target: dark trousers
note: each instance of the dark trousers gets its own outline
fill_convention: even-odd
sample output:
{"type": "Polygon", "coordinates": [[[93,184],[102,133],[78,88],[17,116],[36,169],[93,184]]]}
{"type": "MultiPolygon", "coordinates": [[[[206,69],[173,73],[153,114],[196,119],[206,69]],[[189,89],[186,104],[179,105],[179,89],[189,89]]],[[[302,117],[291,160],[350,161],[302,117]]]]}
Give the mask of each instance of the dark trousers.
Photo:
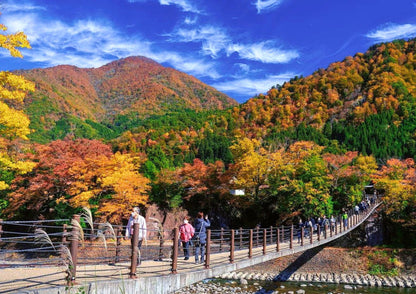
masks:
{"type": "Polygon", "coordinates": [[[196,244],[195,249],[195,261],[198,262],[204,263],[205,259],[205,243],[198,243],[200,244],[196,244]],[[200,260],[199,258],[200,255],[200,260]]]}
{"type": "Polygon", "coordinates": [[[190,241],[184,242],[183,240],[182,243],[184,255],[187,258],[189,258],[190,254],[189,253],[190,241]]]}

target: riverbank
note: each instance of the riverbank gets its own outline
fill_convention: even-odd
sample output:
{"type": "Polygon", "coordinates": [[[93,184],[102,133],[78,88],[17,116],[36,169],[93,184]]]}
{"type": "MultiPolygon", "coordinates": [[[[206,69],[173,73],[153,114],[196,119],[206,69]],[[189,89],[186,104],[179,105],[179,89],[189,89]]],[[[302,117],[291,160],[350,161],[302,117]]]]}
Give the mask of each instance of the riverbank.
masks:
{"type": "Polygon", "coordinates": [[[308,294],[312,287],[333,287],[334,291],[321,289],[321,292],[317,288],[317,293],[340,293],[338,289],[351,290],[369,287],[377,292],[376,288],[383,289],[389,288],[389,293],[400,289],[411,288],[416,289],[416,250],[395,249],[366,247],[360,247],[351,249],[334,247],[319,247],[300,253],[280,258],[237,271],[221,275],[215,280],[207,283],[201,282],[180,290],[174,293],[280,293],[289,293],[287,288],[270,290],[265,289],[264,285],[270,282],[288,282],[277,285],[273,287],[285,287],[284,285],[295,285],[291,293],[301,293],[305,287],[309,288],[308,294]]]}
{"type": "MultiPolygon", "coordinates": [[[[416,287],[416,250],[412,249],[404,250],[390,249],[386,248],[360,247],[351,249],[332,247],[319,247],[304,252],[280,258],[232,273],[238,280],[242,277],[246,279],[251,279],[257,275],[261,276],[265,276],[269,279],[280,281],[315,282],[372,286],[407,287],[416,287]]],[[[232,278],[226,275],[223,278],[232,278]]]]}

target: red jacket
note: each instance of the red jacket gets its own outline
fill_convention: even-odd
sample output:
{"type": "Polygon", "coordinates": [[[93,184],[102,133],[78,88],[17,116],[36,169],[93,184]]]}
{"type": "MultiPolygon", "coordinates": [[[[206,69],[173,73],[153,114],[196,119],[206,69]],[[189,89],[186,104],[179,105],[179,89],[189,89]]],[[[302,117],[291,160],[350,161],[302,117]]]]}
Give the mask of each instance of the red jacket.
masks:
{"type": "Polygon", "coordinates": [[[179,230],[179,236],[182,242],[188,242],[193,236],[195,232],[194,228],[191,224],[188,223],[180,225],[179,230]]]}

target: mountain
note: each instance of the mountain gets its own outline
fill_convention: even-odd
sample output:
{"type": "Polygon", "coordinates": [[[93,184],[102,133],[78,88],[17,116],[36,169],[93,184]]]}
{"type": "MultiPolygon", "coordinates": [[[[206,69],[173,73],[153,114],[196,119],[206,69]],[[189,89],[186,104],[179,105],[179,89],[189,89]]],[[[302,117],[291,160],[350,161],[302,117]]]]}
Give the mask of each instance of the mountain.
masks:
{"type": "Polygon", "coordinates": [[[355,124],[362,123],[366,117],[388,110],[393,110],[397,114],[396,119],[400,121],[409,115],[405,110],[416,103],[412,97],[416,97],[416,75],[414,70],[416,66],[416,49],[415,40],[401,40],[388,43],[384,43],[373,46],[365,53],[357,53],[354,57],[349,56],[341,62],[331,63],[327,69],[319,69],[309,76],[305,77],[295,77],[281,86],[273,87],[267,94],[256,97],[242,106],[242,111],[249,120],[249,124],[253,122],[277,125],[279,129],[286,129],[303,123],[320,129],[329,121],[347,120],[355,124]]]}
{"type": "Polygon", "coordinates": [[[248,136],[259,134],[271,140],[278,139],[283,142],[289,140],[313,140],[322,145],[329,145],[331,140],[335,140],[348,150],[356,150],[366,154],[374,154],[377,158],[404,157],[414,157],[416,144],[416,73],[416,39],[377,44],[371,47],[368,51],[347,57],[343,61],[331,63],[328,68],[316,70],[313,74],[305,77],[295,77],[288,82],[271,88],[266,95],[258,95],[240,106],[238,117],[239,127],[248,136]]]}
{"type": "Polygon", "coordinates": [[[32,127],[39,131],[52,128],[61,119],[69,116],[83,120],[87,119],[97,122],[105,120],[110,121],[117,115],[127,115],[133,113],[138,117],[144,118],[154,114],[161,115],[169,112],[187,109],[197,110],[224,109],[238,104],[235,100],[196,79],[196,78],[171,68],[164,67],[156,62],[144,57],[128,57],[110,63],[98,68],[79,68],[74,66],[62,65],[49,68],[18,71],[22,76],[36,83],[36,91],[27,98],[25,108],[32,122],[32,127]]]}

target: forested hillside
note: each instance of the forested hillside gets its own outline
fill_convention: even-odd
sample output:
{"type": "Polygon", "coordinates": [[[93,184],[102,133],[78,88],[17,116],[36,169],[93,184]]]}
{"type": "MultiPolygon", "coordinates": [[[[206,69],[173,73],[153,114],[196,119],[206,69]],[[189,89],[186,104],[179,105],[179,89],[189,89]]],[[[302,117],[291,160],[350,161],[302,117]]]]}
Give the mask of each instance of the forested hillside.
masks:
{"type": "Polygon", "coordinates": [[[65,217],[88,205],[97,217],[118,222],[125,220],[125,204],[147,206],[155,203],[165,215],[178,209],[187,209],[192,216],[201,209],[213,217],[213,226],[247,226],[295,223],[300,219],[340,213],[342,208],[355,205],[363,199],[363,187],[371,183],[384,194],[386,219],[409,230],[416,230],[416,177],[414,160],[416,156],[416,120],[415,112],[416,82],[414,54],[416,50],[415,39],[375,45],[367,51],[333,64],[306,77],[295,77],[285,84],[273,86],[266,94],[254,97],[241,105],[191,79],[183,80],[180,74],[168,76],[173,70],[162,68],[143,58],[127,59],[112,63],[96,70],[84,70],[71,67],[64,67],[26,72],[24,76],[35,81],[37,89],[30,93],[26,109],[34,129],[31,146],[19,145],[30,150],[19,154],[21,160],[37,163],[29,172],[3,172],[2,179],[10,186],[1,196],[1,216],[10,218],[65,217]],[[233,189],[244,189],[246,195],[236,196],[229,192],[233,189]],[[141,66],[150,74],[148,80],[140,75],[141,66]],[[199,93],[198,100],[189,93],[199,93]],[[145,89],[149,96],[140,96],[145,89]]]}
{"type": "Polygon", "coordinates": [[[78,137],[95,138],[115,137],[120,134],[119,129],[112,127],[119,122],[113,120],[119,115],[127,116],[135,120],[157,114],[162,115],[171,111],[223,109],[238,103],[236,101],[193,77],[173,69],[164,67],[157,63],[145,57],[128,57],[97,68],[86,69],[63,65],[44,69],[37,69],[17,72],[36,84],[36,90],[27,97],[25,104],[26,112],[31,120],[31,127],[36,131],[30,136],[33,140],[44,143],[52,140],[64,138],[68,133],[75,133],[78,137]]]}
{"type": "Polygon", "coordinates": [[[379,159],[416,157],[416,143],[415,139],[416,117],[415,105],[416,90],[415,57],[416,47],[415,40],[406,41],[400,40],[389,43],[385,43],[373,46],[364,54],[358,53],[353,57],[347,57],[344,61],[331,64],[327,69],[320,69],[306,77],[294,77],[290,82],[274,87],[265,95],[260,95],[250,100],[235,111],[234,116],[240,127],[249,136],[261,136],[271,141],[277,140],[282,142],[289,138],[293,140],[311,139],[320,144],[331,145],[330,141],[335,140],[348,150],[356,150],[366,154],[371,154],[379,159]]]}

